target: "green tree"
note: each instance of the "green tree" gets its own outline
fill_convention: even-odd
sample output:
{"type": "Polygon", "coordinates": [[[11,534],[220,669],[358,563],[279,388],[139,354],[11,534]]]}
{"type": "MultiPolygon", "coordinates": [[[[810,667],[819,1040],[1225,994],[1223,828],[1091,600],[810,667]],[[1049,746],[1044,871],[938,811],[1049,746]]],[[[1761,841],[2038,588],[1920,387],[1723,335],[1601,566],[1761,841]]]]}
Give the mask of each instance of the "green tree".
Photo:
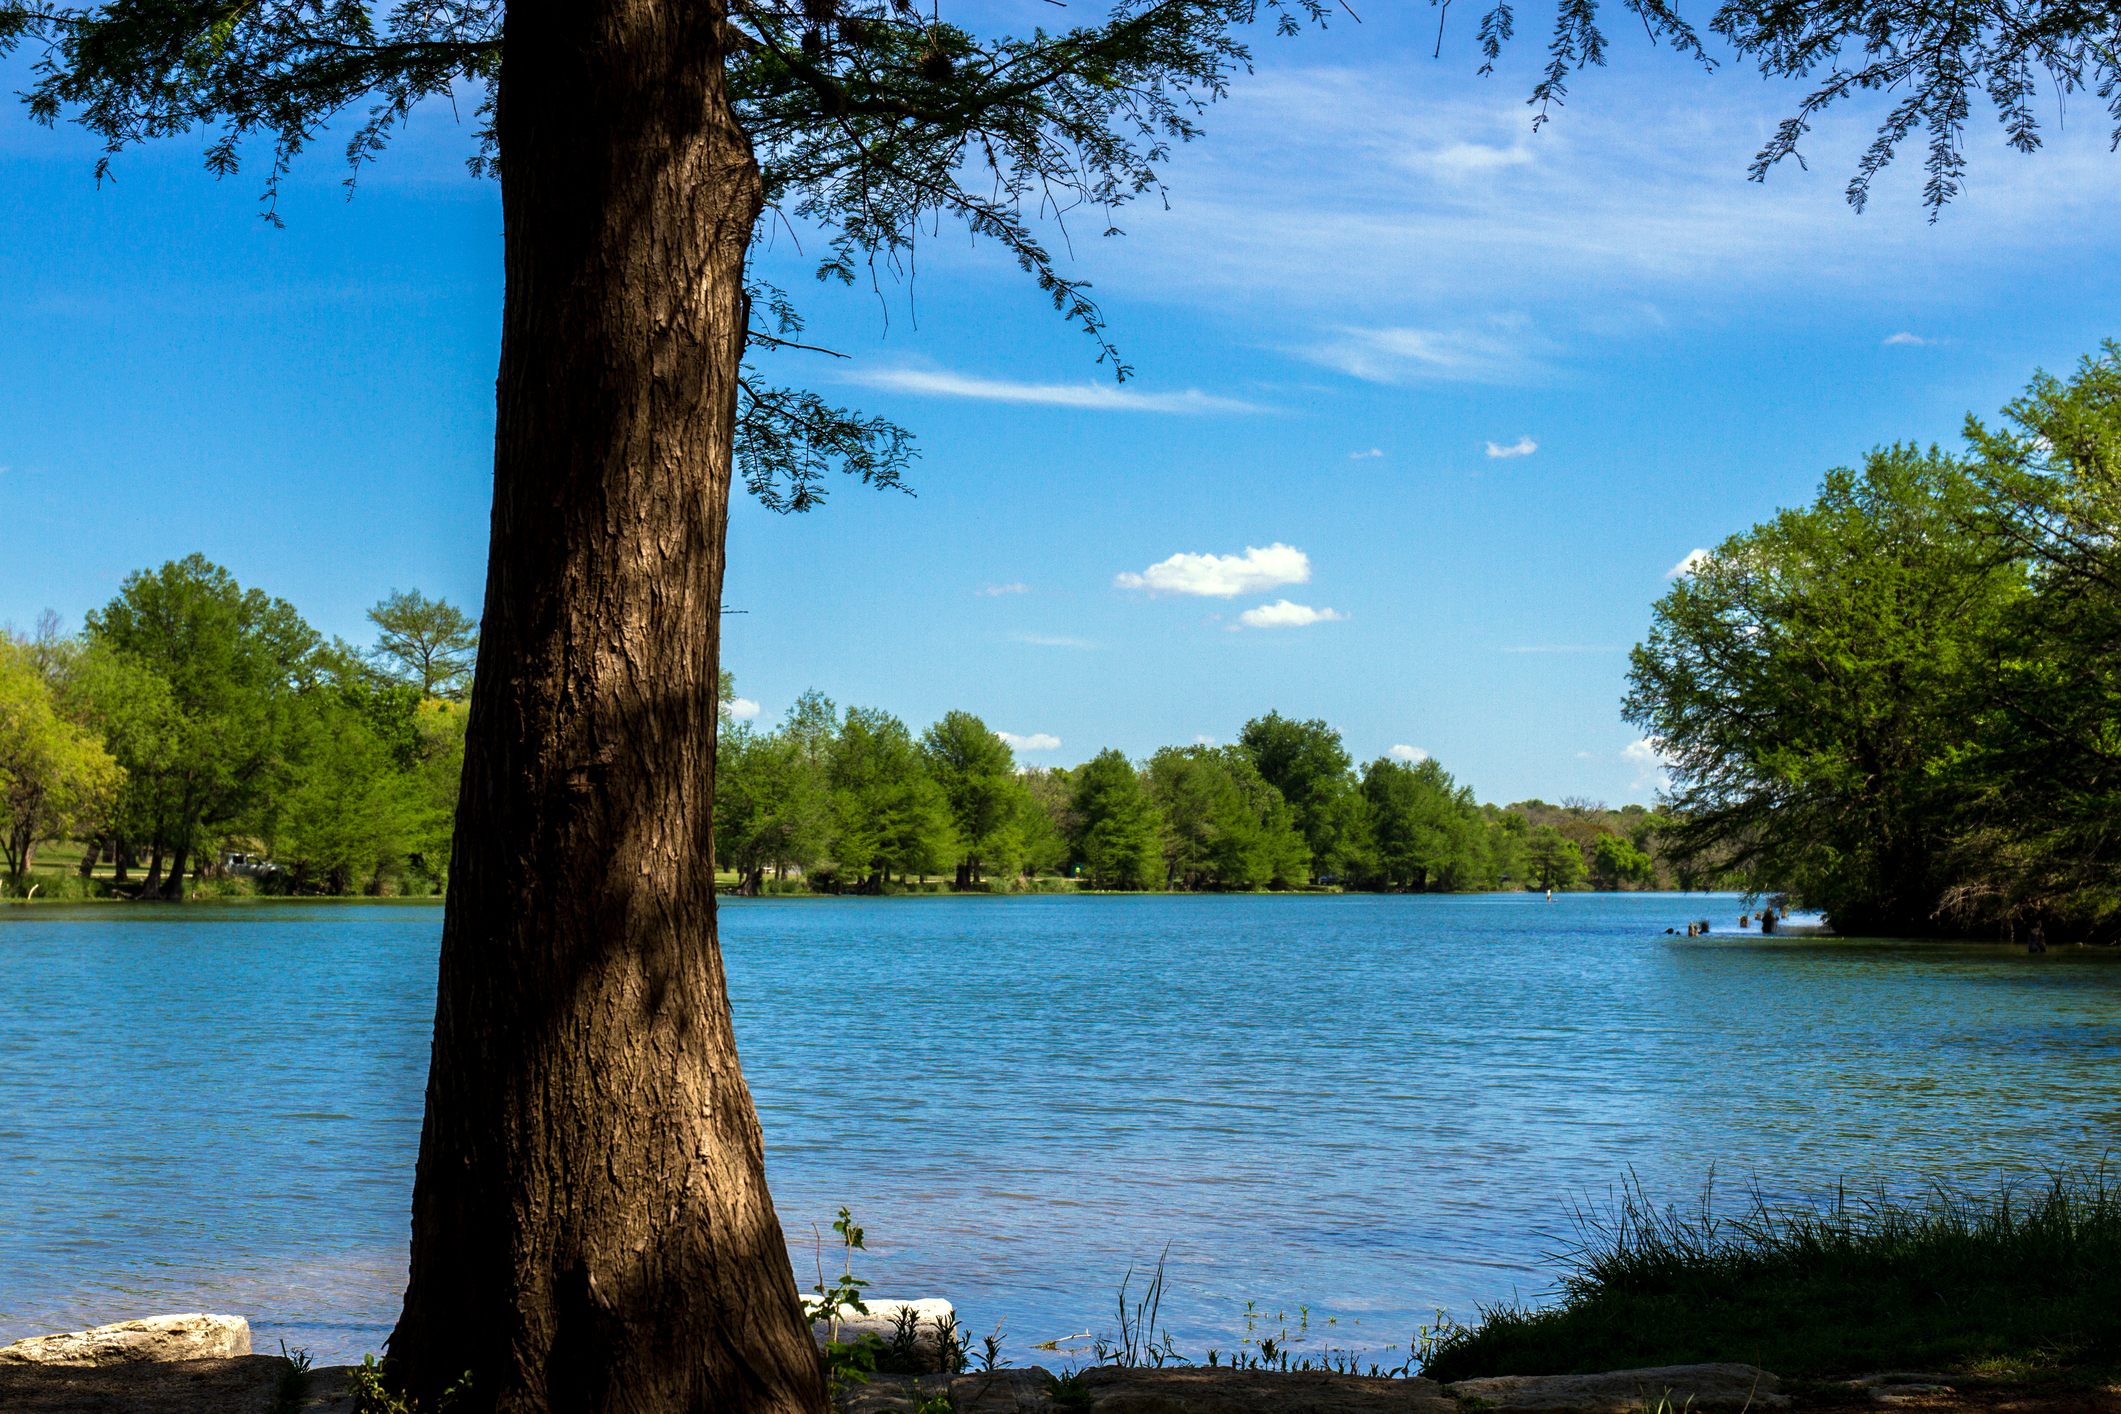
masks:
{"type": "Polygon", "coordinates": [[[925,770],[917,745],[901,721],[883,710],[848,707],[830,751],[828,778],[834,798],[834,854],[841,867],[855,874],[862,892],[881,893],[896,875],[937,873],[952,858],[957,847],[947,797],[925,770]]]}
{"type": "Polygon", "coordinates": [[[1456,891],[1475,887],[1488,879],[1487,825],[1468,787],[1460,787],[1434,758],[1410,764],[1382,757],[1365,768],[1361,790],[1369,805],[1376,866],[1383,881],[1417,891],[1456,891]]]}
{"type": "Polygon", "coordinates": [[[1073,844],[1093,889],[1152,890],[1159,887],[1165,874],[1161,848],[1162,819],[1145,790],[1140,774],[1121,752],[1109,748],[1071,773],[1076,834],[1073,844]]]}
{"type": "Polygon", "coordinates": [[[1579,844],[1564,835],[1553,824],[1530,828],[1523,838],[1522,854],[1530,880],[1542,890],[1568,889],[1583,879],[1585,868],[1579,844]]]}
{"type": "Polygon", "coordinates": [[[947,798],[961,852],[956,862],[956,885],[964,889],[979,879],[987,861],[1001,861],[1013,871],[1019,866],[1022,847],[1020,820],[1027,798],[1014,776],[1014,753],[976,715],[954,710],[924,732],[921,747],[926,767],[947,798]]]}
{"type": "Polygon", "coordinates": [[[1966,789],[1956,768],[1979,728],[1989,647],[2027,587],[2023,566],[1982,527],[1987,518],[1978,488],[1958,462],[1940,452],[1895,445],[1872,453],[1862,470],[1831,471],[1812,507],[1788,511],[1731,540],[1656,603],[1650,637],[1633,651],[1625,714],[1658,742],[1670,765],[1675,822],[1660,835],[1671,861],[1690,873],[1731,872],[1750,889],[1787,891],[1799,905],[1823,908],[1841,932],[1925,933],[1938,931],[1966,789]]]}
{"type": "Polygon", "coordinates": [[[2109,341],[2066,381],[2039,372],[1994,429],[1969,416],[1965,434],[1974,458],[1968,468],[1987,501],[1982,524],[2001,550],[2029,566],[2031,593],[2012,599],[1976,685],[1982,708],[1970,747],[1951,769],[1962,798],[1942,913],[1963,926],[2044,926],[2062,936],[2104,935],[2121,915],[2121,689],[2112,668],[2121,658],[2121,346],[2109,341]]]}
{"type": "Polygon", "coordinates": [[[1350,777],[1351,758],[1341,743],[1340,734],[1320,719],[1298,722],[1271,711],[1267,716],[1246,722],[1238,743],[1266,781],[1278,789],[1289,804],[1312,855],[1311,876],[1336,868],[1358,816],[1344,803],[1353,789],[1350,777]]]}
{"type": "Polygon", "coordinates": [[[94,732],[63,715],[30,644],[0,633],[0,855],[10,879],[18,882],[30,871],[39,842],[73,830],[78,823],[101,819],[116,796],[124,773],[94,732]]]}
{"type": "Polygon", "coordinates": [[[420,696],[460,699],[468,692],[476,660],[478,635],[476,623],[444,599],[429,600],[416,589],[402,593],[395,590],[369,610],[366,617],[379,628],[378,642],[368,657],[388,676],[415,686],[420,696]]]}
{"type": "Polygon", "coordinates": [[[318,637],[288,603],[239,586],[227,571],[197,555],[127,576],[116,599],[86,617],[88,635],[168,683],[173,732],[148,758],[120,758],[128,773],[128,816],[146,833],[153,851],[144,893],[180,897],[186,864],[207,845],[210,833],[233,824],[270,797],[285,775],[301,690],[314,686],[318,637]],[[167,883],[160,878],[164,857],[170,862],[167,883]]]}
{"type": "Polygon", "coordinates": [[[1605,833],[1596,841],[1590,863],[1590,875],[1599,888],[1610,891],[1630,887],[1647,887],[1652,878],[1653,862],[1650,855],[1623,836],[1605,833]]]}
{"type": "Polygon", "coordinates": [[[715,836],[718,861],[739,872],[741,894],[757,896],[767,870],[810,869],[830,850],[833,804],[822,763],[807,755],[802,739],[792,732],[760,733],[747,723],[723,728],[717,750],[715,836]]]}
{"type": "Polygon", "coordinates": [[[1198,746],[1162,748],[1151,757],[1146,774],[1149,794],[1161,819],[1166,884],[1185,887],[1247,890],[1301,881],[1307,874],[1311,854],[1284,799],[1239,749],[1198,746]]]}

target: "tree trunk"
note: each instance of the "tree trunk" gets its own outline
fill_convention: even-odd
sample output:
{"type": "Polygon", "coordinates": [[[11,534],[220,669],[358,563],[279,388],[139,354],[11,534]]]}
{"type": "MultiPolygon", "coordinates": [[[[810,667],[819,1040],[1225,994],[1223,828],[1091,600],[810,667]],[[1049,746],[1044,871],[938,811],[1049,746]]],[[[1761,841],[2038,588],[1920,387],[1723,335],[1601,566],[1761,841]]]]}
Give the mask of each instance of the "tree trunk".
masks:
{"type": "Polygon", "coordinates": [[[491,552],[441,953],[436,1026],[414,1199],[410,1284],[389,1348],[397,1382],[426,1406],[468,1369],[471,1411],[725,1411],[729,1414],[824,1414],[824,1382],[764,1176],[761,1132],[738,1062],[716,932],[712,815],[719,611],[748,237],[762,202],[759,172],[724,92],[717,0],[511,0],[506,13],[498,104],[507,284],[499,378],[491,552]]]}
{"type": "Polygon", "coordinates": [[[98,837],[90,842],[77,869],[79,876],[84,879],[92,878],[95,866],[98,862],[106,841],[104,837],[98,837]]]}
{"type": "Polygon", "coordinates": [[[160,896],[164,847],[158,835],[151,844],[148,874],[140,894],[140,898],[152,898],[160,896]]]}
{"type": "Polygon", "coordinates": [[[112,848],[113,862],[113,884],[127,882],[133,860],[134,846],[131,841],[121,836],[114,839],[112,848]]]}
{"type": "Polygon", "coordinates": [[[172,849],[170,873],[161,888],[161,896],[170,899],[182,899],[185,894],[185,875],[190,853],[190,845],[181,843],[172,849]]]}

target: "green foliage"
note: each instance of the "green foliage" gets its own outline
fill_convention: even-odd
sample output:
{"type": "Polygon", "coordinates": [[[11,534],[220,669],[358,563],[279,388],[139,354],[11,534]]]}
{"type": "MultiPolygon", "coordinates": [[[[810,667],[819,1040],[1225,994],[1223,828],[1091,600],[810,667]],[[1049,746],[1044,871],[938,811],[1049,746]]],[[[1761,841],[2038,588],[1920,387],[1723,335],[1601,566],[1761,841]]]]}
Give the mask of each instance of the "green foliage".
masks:
{"type": "Polygon", "coordinates": [[[1456,1330],[1431,1349],[1421,1373],[1445,1382],[1477,1375],[1573,1373],[1716,1361],[1747,1361],[1787,1377],[1843,1376],[1873,1370],[1950,1368],[2002,1364],[2017,1368],[2121,1357],[2121,1335],[2111,1315],[2121,1295],[2121,1192],[2104,1169],[2054,1175],[2043,1186],[1971,1192],[1941,1186],[1913,1201],[1877,1191],[1854,1200],[1840,1190],[1815,1204],[1773,1204],[1757,1194],[1737,1216],[1716,1215],[1706,1192],[1693,1214],[1658,1205],[1632,1186],[1607,1210],[1578,1214],[1579,1237],[1556,1305],[1542,1310],[1508,1306],[1483,1310],[1477,1326],[1456,1330]]]}
{"type": "Polygon", "coordinates": [[[1754,891],[1784,890],[1797,903],[1824,909],[1839,931],[1921,934],[1947,927],[1941,916],[1969,867],[1963,836],[1981,787],[1976,743],[1993,727],[1990,693],[2000,659],[2015,658],[2030,585],[2023,560],[1998,532],[1990,499],[1960,463],[1938,451],[1897,445],[1871,454],[1862,470],[1829,472],[1817,501],[1733,538],[1657,602],[1650,638],[1632,654],[1626,715],[1659,742],[1674,780],[1674,823],[1660,835],[1675,862],[1698,871],[1731,873],[1754,891]]]}
{"type": "Polygon", "coordinates": [[[922,734],[921,747],[924,764],[947,798],[958,845],[957,881],[961,886],[979,881],[988,863],[999,863],[1013,875],[1021,867],[1026,851],[1025,818],[1034,805],[1014,773],[1014,753],[977,717],[964,711],[952,711],[922,734]]]}
{"type": "Polygon", "coordinates": [[[1073,844],[1094,889],[1151,890],[1161,887],[1165,869],[1161,850],[1162,818],[1145,790],[1140,774],[1121,752],[1109,748],[1072,773],[1072,804],[1079,832],[1073,844]]]}
{"type": "Polygon", "coordinates": [[[1489,827],[1467,787],[1460,787],[1434,758],[1410,764],[1381,757],[1364,769],[1360,793],[1369,807],[1370,869],[1377,882],[1418,891],[1456,891],[1482,886],[1490,875],[1489,827]]]}
{"type": "Polygon", "coordinates": [[[394,590],[366,613],[379,630],[379,639],[369,658],[385,675],[404,684],[420,700],[437,697],[460,700],[469,692],[479,635],[474,622],[444,599],[429,600],[417,589],[401,593],[394,590]]]}
{"type": "Polygon", "coordinates": [[[909,732],[897,718],[881,710],[848,707],[827,755],[827,780],[833,793],[834,854],[841,865],[861,878],[864,892],[881,892],[893,874],[927,874],[941,871],[956,855],[957,841],[944,789],[929,774],[909,732]]]}
{"type": "Polygon", "coordinates": [[[191,855],[204,852],[215,833],[233,828],[287,783],[290,754],[301,731],[305,694],[319,688],[318,637],[288,603],[239,586],[225,570],[197,555],[129,575],[110,604],[87,615],[88,638],[160,678],[167,686],[169,710],[157,719],[162,732],[139,753],[119,756],[127,772],[123,833],[149,837],[172,854],[173,873],[191,855]]]}
{"type": "Polygon", "coordinates": [[[10,880],[18,880],[29,871],[38,842],[105,819],[114,808],[125,773],[92,728],[66,716],[30,645],[0,633],[0,856],[10,880]]]}
{"type": "Polygon", "coordinates": [[[1265,780],[1279,791],[1295,814],[1296,823],[1311,852],[1311,876],[1340,869],[1349,855],[1361,854],[1361,806],[1350,805],[1352,761],[1337,732],[1320,719],[1298,722],[1271,711],[1267,716],[1246,722],[1238,743],[1265,780]]]}
{"type": "Polygon", "coordinates": [[[1565,890],[1580,882],[1586,870],[1579,845],[1550,824],[1531,828],[1523,837],[1522,854],[1528,875],[1541,890],[1565,890]]]}
{"type": "Polygon", "coordinates": [[[1148,762],[1147,781],[1150,796],[1163,821],[1162,844],[1166,881],[1171,886],[1244,890],[1301,882],[1309,872],[1310,852],[1281,793],[1266,780],[1241,749],[1198,746],[1161,748],[1148,762]]]}
{"type": "Polygon", "coordinates": [[[431,1410],[394,1390],[390,1383],[389,1360],[378,1363],[373,1355],[365,1355],[361,1366],[354,1369],[349,1380],[355,1414],[448,1414],[462,1398],[469,1396],[473,1387],[473,1373],[468,1370],[444,1389],[431,1410]]]}

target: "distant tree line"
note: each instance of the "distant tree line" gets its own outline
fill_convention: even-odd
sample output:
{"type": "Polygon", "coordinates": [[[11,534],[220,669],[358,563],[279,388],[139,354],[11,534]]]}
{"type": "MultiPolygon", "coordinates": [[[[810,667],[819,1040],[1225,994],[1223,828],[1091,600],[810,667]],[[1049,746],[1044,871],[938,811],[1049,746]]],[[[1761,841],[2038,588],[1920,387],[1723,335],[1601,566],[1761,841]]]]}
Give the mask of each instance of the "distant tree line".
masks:
{"type": "Polygon", "coordinates": [[[1434,760],[1377,759],[1358,770],[1333,728],[1272,713],[1247,723],[1236,744],[1163,747],[1141,762],[1109,749],[1078,767],[1017,769],[1011,749],[974,714],[954,710],[916,737],[897,717],[873,708],[844,709],[814,690],[803,695],[774,730],[725,721],[718,750],[715,833],[719,864],[738,873],[738,890],[752,895],[798,875],[808,888],[871,893],[937,880],[958,888],[1018,887],[1043,875],[1072,874],[1094,889],[1254,890],[1333,885],[1360,889],[1441,892],[1519,887],[1636,889],[1674,886],[1655,851],[1659,817],[1638,806],[1616,812],[1589,801],[1482,806],[1434,760]]]}
{"type": "Polygon", "coordinates": [[[2121,424],[2121,348],[2110,342],[2065,381],[2040,373],[1994,429],[1969,415],[1963,454],[1899,444],[1872,451],[1861,468],[1830,471],[1815,501],[1730,538],[1656,604],[1651,635],[1633,654],[1625,712],[1662,746],[1674,782],[1675,826],[1661,837],[1672,859],[1823,910],[1843,933],[1967,934],[2121,940],[2121,424]]]}
{"type": "Polygon", "coordinates": [[[381,635],[371,651],[323,640],[287,602],[241,586],[223,569],[195,555],[130,575],[76,637],[62,636],[49,612],[34,635],[0,634],[0,820],[8,891],[20,894],[35,883],[45,897],[87,893],[100,860],[114,866],[96,885],[150,897],[178,897],[202,887],[231,888],[224,860],[231,853],[267,855],[278,867],[239,887],[302,892],[434,892],[444,886],[477,633],[468,618],[444,601],[394,592],[369,612],[381,635]],[[31,874],[39,846],[64,839],[82,849],[74,875],[31,874]]]}

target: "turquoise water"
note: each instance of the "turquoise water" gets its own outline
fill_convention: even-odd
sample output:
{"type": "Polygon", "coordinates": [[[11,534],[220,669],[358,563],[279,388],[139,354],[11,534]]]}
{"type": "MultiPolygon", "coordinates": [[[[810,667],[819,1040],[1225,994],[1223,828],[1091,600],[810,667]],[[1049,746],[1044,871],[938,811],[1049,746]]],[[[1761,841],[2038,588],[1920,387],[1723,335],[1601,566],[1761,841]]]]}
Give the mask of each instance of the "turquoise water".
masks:
{"type": "MultiPolygon", "coordinates": [[[[982,1332],[1000,1321],[1018,1364],[1044,1339],[1111,1329],[1120,1276],[1170,1250],[1164,1316],[1182,1350],[1234,1345],[1244,1305],[1334,1319],[1333,1344],[1403,1348],[1415,1319],[1549,1288],[1573,1199],[1602,1197],[1631,1170],[1654,1190],[1687,1200],[1714,1167],[1720,1188],[1797,1192],[1865,1174],[1988,1176],[2101,1158],[2121,1124],[2121,958],[2104,952],[1664,935],[1692,917],[1735,922],[1735,898],[1495,895],[1466,897],[985,897],[725,903],[722,926],[743,1057],[766,1127],[770,1177],[801,1281],[816,1280],[809,1234],[847,1203],[869,1230],[874,1293],[950,1296],[982,1332]]],[[[237,907],[0,909],[0,1340],[171,1309],[248,1313],[261,1349],[284,1339],[332,1362],[380,1349],[400,1290],[441,912],[430,907],[251,905],[237,907]]]]}

